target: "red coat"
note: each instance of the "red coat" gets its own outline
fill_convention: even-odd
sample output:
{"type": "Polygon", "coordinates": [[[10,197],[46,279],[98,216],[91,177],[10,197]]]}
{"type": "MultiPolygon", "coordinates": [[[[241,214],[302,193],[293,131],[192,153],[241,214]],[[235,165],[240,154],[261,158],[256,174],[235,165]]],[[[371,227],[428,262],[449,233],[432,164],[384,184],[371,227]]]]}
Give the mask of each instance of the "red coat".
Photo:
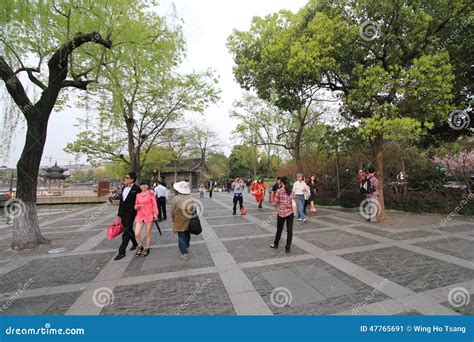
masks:
{"type": "Polygon", "coordinates": [[[266,192],[266,188],[264,184],[256,182],[254,186],[252,188],[252,195],[254,195],[257,201],[258,202],[262,202],[266,192]]]}

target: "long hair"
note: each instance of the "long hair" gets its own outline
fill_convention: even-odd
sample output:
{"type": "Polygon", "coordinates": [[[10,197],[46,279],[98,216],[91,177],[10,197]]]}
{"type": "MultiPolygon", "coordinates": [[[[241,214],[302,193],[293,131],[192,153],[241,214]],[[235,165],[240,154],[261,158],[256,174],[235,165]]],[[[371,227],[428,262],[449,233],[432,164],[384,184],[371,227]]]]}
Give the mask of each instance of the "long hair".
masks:
{"type": "Polygon", "coordinates": [[[286,192],[288,196],[290,196],[292,192],[292,189],[289,183],[289,179],[287,177],[283,177],[279,180],[284,184],[285,193],[286,192]]]}

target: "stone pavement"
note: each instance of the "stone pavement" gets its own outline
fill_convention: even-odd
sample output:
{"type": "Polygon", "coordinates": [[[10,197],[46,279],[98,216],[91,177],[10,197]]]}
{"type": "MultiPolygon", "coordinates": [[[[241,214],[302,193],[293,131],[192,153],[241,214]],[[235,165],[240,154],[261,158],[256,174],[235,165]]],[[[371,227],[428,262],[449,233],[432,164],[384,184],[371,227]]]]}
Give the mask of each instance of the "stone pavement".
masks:
{"type": "Polygon", "coordinates": [[[305,223],[295,221],[293,246],[290,254],[285,253],[283,240],[278,251],[268,248],[273,239],[277,224],[271,206],[265,203],[263,212],[258,211],[254,198],[244,192],[244,203],[247,208],[247,216],[233,216],[231,212],[232,194],[216,193],[212,199],[207,197],[201,200],[203,235],[192,237],[189,262],[179,260],[176,238],[171,232],[170,221],[161,223],[162,238],[153,227],[153,246],[150,256],[137,258],[130,252],[120,262],[112,261],[121,239],[107,240],[106,227],[115,217],[117,208],[109,205],[79,206],[68,211],[41,211],[40,224],[44,235],[54,241],[52,245],[20,253],[9,249],[11,229],[0,230],[0,315],[313,315],[474,315],[474,299],[469,298],[474,292],[474,221],[467,219],[450,220],[447,226],[440,226],[442,215],[420,215],[390,212],[386,223],[367,223],[356,211],[322,208],[305,223]],[[48,254],[48,250],[62,247],[67,248],[64,253],[48,254]]]}

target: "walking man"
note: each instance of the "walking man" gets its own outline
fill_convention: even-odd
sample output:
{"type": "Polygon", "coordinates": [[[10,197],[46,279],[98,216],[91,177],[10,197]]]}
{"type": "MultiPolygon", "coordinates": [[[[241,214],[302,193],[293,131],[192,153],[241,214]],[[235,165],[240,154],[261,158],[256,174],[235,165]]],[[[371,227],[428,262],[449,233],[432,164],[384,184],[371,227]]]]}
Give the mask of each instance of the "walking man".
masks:
{"type": "Polygon", "coordinates": [[[125,257],[127,247],[129,242],[132,241],[132,246],[130,250],[134,250],[137,248],[138,244],[135,238],[135,234],[133,227],[137,212],[135,208],[136,197],[141,191],[140,187],[135,184],[137,177],[136,172],[129,172],[124,180],[124,186],[121,193],[118,215],[121,219],[122,224],[124,228],[124,231],[122,235],[122,241],[117,255],[113,260],[119,260],[125,257]]]}
{"type": "Polygon", "coordinates": [[[155,189],[155,193],[157,198],[158,212],[158,221],[167,220],[166,204],[167,198],[167,190],[159,180],[158,185],[155,189]]]}

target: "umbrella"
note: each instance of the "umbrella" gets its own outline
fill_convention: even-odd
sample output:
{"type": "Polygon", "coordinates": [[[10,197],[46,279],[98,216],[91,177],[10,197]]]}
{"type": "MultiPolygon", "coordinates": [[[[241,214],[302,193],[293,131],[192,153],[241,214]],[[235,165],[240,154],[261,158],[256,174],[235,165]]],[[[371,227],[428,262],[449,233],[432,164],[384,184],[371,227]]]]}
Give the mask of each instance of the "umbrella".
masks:
{"type": "Polygon", "coordinates": [[[154,221],[155,224],[160,235],[161,237],[162,235],[162,233],[157,221],[154,221]]]}

